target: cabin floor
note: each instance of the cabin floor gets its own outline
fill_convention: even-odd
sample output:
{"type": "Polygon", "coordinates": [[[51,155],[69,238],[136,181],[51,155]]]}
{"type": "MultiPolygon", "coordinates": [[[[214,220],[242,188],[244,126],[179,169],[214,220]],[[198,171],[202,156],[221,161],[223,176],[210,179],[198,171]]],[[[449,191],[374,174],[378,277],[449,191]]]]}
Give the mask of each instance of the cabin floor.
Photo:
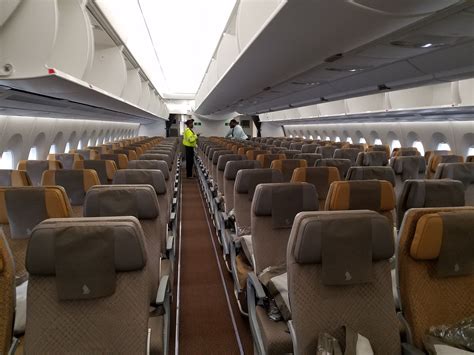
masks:
{"type": "MultiPolygon", "coordinates": [[[[235,299],[232,278],[226,267],[221,254],[221,249],[209,214],[199,187],[198,180],[182,178],[181,190],[182,196],[181,207],[181,234],[177,260],[178,272],[174,307],[176,311],[176,325],[170,340],[170,351],[179,354],[253,354],[253,346],[251,333],[247,318],[240,313],[235,299]]],[[[185,176],[184,170],[181,176],[185,176]]]]}

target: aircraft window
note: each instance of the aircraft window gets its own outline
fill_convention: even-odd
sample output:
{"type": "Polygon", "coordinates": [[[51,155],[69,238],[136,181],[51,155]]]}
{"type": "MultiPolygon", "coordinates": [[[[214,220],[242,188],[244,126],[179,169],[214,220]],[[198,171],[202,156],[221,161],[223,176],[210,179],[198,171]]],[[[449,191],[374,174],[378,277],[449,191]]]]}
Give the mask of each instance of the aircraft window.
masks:
{"type": "Polygon", "coordinates": [[[312,135],[311,136],[310,134],[309,139],[313,140],[314,139],[312,135]]]}
{"type": "Polygon", "coordinates": [[[321,136],[318,135],[316,139],[319,140],[321,140],[321,136]]]}
{"type": "Polygon", "coordinates": [[[32,147],[30,150],[28,157],[28,160],[37,160],[37,149],[36,147],[32,147]]]}
{"type": "Polygon", "coordinates": [[[82,140],[79,140],[77,147],[77,149],[81,150],[82,148],[82,140]]]}
{"type": "Polygon", "coordinates": [[[381,140],[381,139],[378,138],[374,140],[374,145],[382,145],[383,144],[381,140]]]}
{"type": "Polygon", "coordinates": [[[325,141],[330,141],[331,140],[330,137],[327,136],[325,139],[325,141]]]}
{"type": "Polygon", "coordinates": [[[335,141],[336,142],[340,142],[341,140],[339,136],[336,136],[335,141]]]}
{"type": "Polygon", "coordinates": [[[353,141],[351,137],[347,137],[346,139],[346,143],[347,142],[351,144],[353,144],[353,141]]]}
{"type": "Polygon", "coordinates": [[[67,142],[65,148],[65,153],[69,153],[70,148],[70,144],[71,143],[67,142]]]}
{"type": "Polygon", "coordinates": [[[424,149],[423,145],[421,141],[420,141],[417,140],[413,142],[412,146],[417,148],[417,149],[423,157],[424,153],[424,149]]]}
{"type": "Polygon", "coordinates": [[[55,154],[56,152],[56,145],[54,144],[52,144],[49,151],[49,154],[55,154]]]}
{"type": "Polygon", "coordinates": [[[359,140],[359,143],[364,144],[366,144],[366,139],[363,137],[362,136],[359,140]]]}
{"type": "Polygon", "coordinates": [[[13,155],[11,151],[4,151],[0,159],[0,169],[12,169],[13,167],[13,155]]]}
{"type": "Polygon", "coordinates": [[[442,142],[438,144],[437,149],[438,150],[443,150],[450,151],[451,149],[449,144],[445,142],[442,142]]]}
{"type": "Polygon", "coordinates": [[[89,139],[88,144],[88,146],[95,146],[95,142],[91,139],[93,138],[89,139]]]}
{"type": "Polygon", "coordinates": [[[472,147],[469,147],[467,154],[469,156],[474,156],[474,146],[470,146],[472,147]]]}
{"type": "Polygon", "coordinates": [[[292,138],[293,138],[293,135],[290,134],[289,137],[292,138]]]}
{"type": "Polygon", "coordinates": [[[395,139],[395,140],[392,141],[391,148],[392,150],[396,148],[400,148],[401,146],[401,145],[400,141],[395,139]]]}
{"type": "Polygon", "coordinates": [[[302,136],[303,139],[306,139],[306,136],[302,136]]]}

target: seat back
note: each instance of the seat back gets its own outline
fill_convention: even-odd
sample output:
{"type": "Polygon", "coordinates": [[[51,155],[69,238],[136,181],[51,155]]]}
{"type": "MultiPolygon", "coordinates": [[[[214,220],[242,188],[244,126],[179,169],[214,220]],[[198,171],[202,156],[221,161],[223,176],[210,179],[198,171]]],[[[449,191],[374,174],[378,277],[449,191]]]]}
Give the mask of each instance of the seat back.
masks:
{"type": "Polygon", "coordinates": [[[248,160],[256,160],[258,155],[266,154],[270,154],[270,152],[266,150],[252,149],[250,149],[245,153],[248,160]]]}
{"type": "Polygon", "coordinates": [[[127,155],[123,154],[101,154],[100,157],[101,160],[112,160],[115,162],[117,169],[126,169],[128,165],[128,159],[127,155]]]}
{"type": "Polygon", "coordinates": [[[465,189],[465,206],[474,206],[474,163],[445,163],[439,164],[434,179],[450,179],[457,180],[461,181],[464,185],[465,189]]]}
{"type": "Polygon", "coordinates": [[[400,232],[400,236],[397,261],[400,295],[403,313],[411,330],[412,340],[415,346],[422,348],[423,344],[422,338],[428,331],[429,327],[454,324],[474,314],[474,303],[468,299],[474,292],[474,276],[472,272],[472,260],[474,260],[474,246],[472,236],[474,228],[474,208],[470,207],[447,208],[415,208],[407,211],[400,232]],[[467,267],[470,262],[471,270],[467,267]]]}
{"type": "Polygon", "coordinates": [[[256,160],[260,162],[261,166],[264,168],[270,168],[271,165],[274,160],[282,159],[286,159],[286,155],[284,154],[261,154],[257,156],[256,160]]]}
{"type": "Polygon", "coordinates": [[[360,152],[357,157],[356,165],[359,166],[386,166],[388,163],[388,159],[386,155],[386,152],[382,151],[370,151],[368,152],[360,152]]]}
{"type": "Polygon", "coordinates": [[[0,170],[0,186],[10,186],[14,187],[31,186],[31,182],[26,171],[20,170],[0,170]]]}
{"type": "Polygon", "coordinates": [[[301,150],[285,150],[282,152],[286,157],[286,159],[295,159],[295,156],[299,154],[301,154],[301,150]]]}
{"type": "Polygon", "coordinates": [[[352,165],[355,165],[358,157],[359,153],[361,153],[360,149],[354,148],[343,148],[339,149],[336,149],[334,152],[333,158],[338,159],[346,159],[350,160],[352,165]]]}
{"type": "Polygon", "coordinates": [[[362,143],[357,143],[355,144],[349,144],[348,147],[346,143],[346,146],[349,148],[354,148],[358,149],[362,152],[363,152],[367,149],[367,145],[362,143]]]}
{"type": "Polygon", "coordinates": [[[94,160],[99,159],[100,151],[95,149],[73,149],[68,153],[72,153],[79,154],[82,158],[82,160],[94,160]]]}
{"type": "Polygon", "coordinates": [[[355,167],[351,167],[347,173],[346,180],[384,180],[390,182],[394,188],[396,186],[395,175],[392,168],[387,166],[357,166],[355,167]]]}
{"type": "Polygon", "coordinates": [[[291,143],[289,147],[289,150],[297,150],[301,151],[302,147],[304,143],[300,142],[294,142],[296,143],[291,143]]]}
{"type": "Polygon", "coordinates": [[[159,213],[161,236],[161,250],[166,250],[166,241],[168,224],[171,206],[167,193],[167,185],[162,171],[158,170],[150,170],[142,169],[138,170],[128,169],[124,169],[117,172],[112,183],[115,185],[151,185],[154,189],[158,200],[160,215],[159,213]]]}
{"type": "Polygon", "coordinates": [[[15,307],[15,269],[13,256],[7,241],[0,228],[0,315],[1,313],[0,322],[0,353],[7,355],[11,344],[15,307]]]}
{"type": "Polygon", "coordinates": [[[466,162],[474,162],[474,156],[470,155],[472,156],[467,156],[466,158],[466,162]]]}
{"type": "Polygon", "coordinates": [[[162,154],[149,154],[148,153],[141,155],[139,158],[139,160],[161,160],[166,162],[168,166],[169,171],[172,171],[173,166],[173,162],[170,156],[162,154]]]}
{"type": "Polygon", "coordinates": [[[400,148],[394,149],[393,153],[392,151],[392,156],[420,156],[420,152],[418,151],[416,147],[402,147],[400,148]]]}
{"type": "Polygon", "coordinates": [[[294,170],[291,182],[306,182],[314,185],[316,189],[318,195],[319,205],[319,210],[324,210],[326,200],[330,185],[335,181],[341,181],[338,169],[334,167],[309,167],[307,168],[298,168],[294,170]]]}
{"type": "Polygon", "coordinates": [[[71,153],[65,153],[61,154],[49,154],[47,158],[49,160],[55,161],[59,161],[62,163],[63,169],[73,169],[73,165],[75,161],[79,160],[83,160],[83,159],[82,155],[74,153],[70,154],[71,153]]]}
{"type": "Polygon", "coordinates": [[[382,145],[370,145],[367,150],[367,152],[373,152],[380,151],[385,152],[387,160],[388,159],[389,159],[391,154],[390,153],[390,146],[386,144],[382,145]]]}
{"type": "Polygon", "coordinates": [[[400,228],[405,212],[412,208],[441,207],[456,207],[465,205],[464,185],[461,181],[451,180],[407,180],[404,184],[403,189],[399,197],[397,207],[397,215],[398,225],[400,228]]]}
{"type": "Polygon", "coordinates": [[[58,161],[46,160],[20,160],[16,169],[26,171],[31,182],[32,186],[40,186],[42,177],[44,171],[49,170],[57,170],[62,169],[62,163],[58,161]]]}
{"type": "Polygon", "coordinates": [[[113,160],[82,160],[74,162],[73,169],[77,170],[90,169],[94,170],[97,174],[100,182],[100,184],[108,184],[112,181],[115,174],[117,170],[117,166],[113,160]]]}
{"type": "Polygon", "coordinates": [[[283,181],[283,177],[280,171],[272,169],[254,168],[252,169],[242,169],[237,171],[234,187],[234,208],[236,223],[236,231],[238,236],[246,235],[250,235],[251,217],[251,205],[257,185],[264,183],[280,183],[283,181]]]}
{"type": "Polygon", "coordinates": [[[283,178],[283,182],[290,182],[291,179],[293,175],[294,170],[297,168],[305,168],[308,166],[306,160],[292,159],[284,159],[280,160],[276,160],[272,161],[270,168],[273,169],[279,170],[282,174],[283,178]]]}
{"type": "Polygon", "coordinates": [[[386,219],[372,211],[361,211],[313,212],[300,213],[295,219],[288,245],[288,289],[293,325],[298,353],[303,354],[317,353],[319,335],[327,333],[336,338],[340,344],[347,344],[343,328],[345,326],[367,338],[375,354],[401,354],[399,326],[391,286],[390,259],[394,253],[393,234],[391,226],[386,219]]]}
{"type": "Polygon", "coordinates": [[[316,153],[317,148],[321,145],[314,143],[310,143],[312,144],[303,144],[301,148],[301,153],[316,153]]]}
{"type": "Polygon", "coordinates": [[[273,154],[278,154],[282,153],[284,154],[287,150],[288,152],[288,149],[283,147],[271,147],[270,149],[270,153],[273,154]]]}
{"type": "MultiPolygon", "coordinates": [[[[233,154],[232,150],[220,150],[220,151],[213,152],[211,173],[217,184],[217,173],[218,171],[217,166],[220,155],[221,156],[233,154]]],[[[219,186],[220,189],[223,189],[223,186],[219,186]]]]}
{"type": "Polygon", "coordinates": [[[350,210],[359,210],[363,209],[375,211],[386,217],[390,222],[391,226],[394,226],[395,218],[394,214],[396,205],[395,193],[391,183],[383,180],[368,180],[364,181],[337,181],[331,184],[328,194],[325,207],[325,211],[350,210]]]}
{"type": "Polygon", "coordinates": [[[27,266],[30,276],[28,287],[26,331],[28,335],[25,339],[25,353],[145,353],[147,346],[149,306],[148,262],[142,232],[136,219],[132,217],[123,217],[120,221],[112,218],[86,219],[50,220],[37,226],[33,231],[27,254],[27,266]]]}
{"type": "Polygon", "coordinates": [[[272,266],[280,266],[286,264],[286,253],[288,241],[294,218],[299,212],[308,211],[314,211],[318,210],[318,197],[314,185],[306,183],[266,183],[257,185],[251,207],[251,232],[255,261],[255,271],[258,276],[266,268],[272,266]]]}
{"type": "Polygon", "coordinates": [[[43,173],[42,185],[45,186],[55,186],[53,185],[62,186],[65,190],[73,211],[73,216],[82,217],[83,213],[83,206],[86,194],[92,186],[100,185],[100,181],[95,170],[89,169],[84,169],[82,170],[59,170],[55,171],[49,170],[43,173]]]}
{"type": "Polygon", "coordinates": [[[425,163],[428,165],[430,158],[434,155],[448,155],[452,154],[452,152],[448,150],[436,150],[432,151],[425,151],[424,157],[425,159],[425,163]]]}
{"type": "Polygon", "coordinates": [[[127,149],[123,149],[117,149],[113,150],[113,154],[122,154],[126,155],[129,161],[138,159],[138,156],[135,150],[127,149]]]}
{"type": "Polygon", "coordinates": [[[250,146],[244,146],[246,147],[241,147],[238,149],[238,153],[239,155],[243,155],[247,157],[246,155],[247,151],[252,150],[254,149],[250,146]]]}
{"type": "MultiPolygon", "coordinates": [[[[423,179],[426,167],[424,162],[424,158],[417,156],[399,156],[401,157],[396,157],[391,160],[391,165],[393,169],[396,176],[396,183],[397,187],[402,188],[404,182],[409,179],[423,179]]],[[[400,194],[401,190],[397,192],[397,196],[400,194]]]]}
{"type": "MultiPolygon", "coordinates": [[[[236,161],[246,161],[246,157],[238,154],[225,154],[227,155],[223,155],[218,158],[217,169],[217,184],[221,193],[225,196],[226,195],[225,182],[224,176],[227,163],[229,162],[236,161]]],[[[233,191],[232,189],[232,193],[233,195],[233,191]]],[[[231,196],[228,197],[231,198],[231,196]]],[[[227,199],[226,202],[227,204],[227,199]]]]}
{"type": "Polygon", "coordinates": [[[444,163],[463,163],[464,161],[464,157],[459,155],[432,155],[429,161],[427,168],[426,177],[429,178],[433,178],[436,172],[436,170],[439,164],[444,163]]]}
{"type": "Polygon", "coordinates": [[[339,170],[340,176],[342,179],[346,176],[349,169],[352,165],[351,161],[347,159],[319,159],[321,160],[317,160],[315,166],[318,167],[323,166],[332,167],[330,166],[335,167],[339,170]]]}
{"type": "Polygon", "coordinates": [[[310,167],[314,167],[316,163],[317,160],[322,159],[322,157],[320,154],[312,153],[302,153],[294,156],[294,159],[303,159],[307,161],[307,166],[310,167]]]}
{"type": "Polygon", "coordinates": [[[238,161],[230,161],[225,165],[224,174],[224,185],[225,207],[225,211],[228,215],[234,207],[234,189],[237,173],[241,170],[261,168],[261,166],[259,162],[255,160],[246,160],[244,156],[242,156],[242,160],[238,161]]]}
{"type": "Polygon", "coordinates": [[[148,253],[148,260],[150,277],[149,280],[150,284],[149,295],[151,301],[155,298],[158,287],[160,271],[160,262],[162,240],[159,215],[160,217],[160,212],[159,205],[156,193],[153,187],[149,185],[98,185],[89,190],[86,196],[84,207],[84,217],[115,217],[132,216],[136,217],[139,221],[145,237],[145,246],[148,253]]]}
{"type": "Polygon", "coordinates": [[[19,283],[28,278],[25,267],[25,258],[27,245],[33,229],[37,224],[46,219],[51,218],[63,218],[72,217],[72,209],[65,191],[61,186],[50,186],[46,187],[0,187],[0,223],[13,255],[15,263],[15,272],[19,283]]]}

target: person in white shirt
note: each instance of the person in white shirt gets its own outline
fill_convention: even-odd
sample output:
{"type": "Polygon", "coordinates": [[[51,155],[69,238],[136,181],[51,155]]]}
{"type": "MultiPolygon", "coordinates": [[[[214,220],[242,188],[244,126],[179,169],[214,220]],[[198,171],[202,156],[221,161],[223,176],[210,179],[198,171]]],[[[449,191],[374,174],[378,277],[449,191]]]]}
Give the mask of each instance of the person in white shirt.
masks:
{"type": "Polygon", "coordinates": [[[240,140],[246,140],[248,137],[245,133],[237,120],[233,119],[232,119],[229,124],[230,128],[228,132],[225,137],[226,138],[230,137],[231,139],[240,140]]]}

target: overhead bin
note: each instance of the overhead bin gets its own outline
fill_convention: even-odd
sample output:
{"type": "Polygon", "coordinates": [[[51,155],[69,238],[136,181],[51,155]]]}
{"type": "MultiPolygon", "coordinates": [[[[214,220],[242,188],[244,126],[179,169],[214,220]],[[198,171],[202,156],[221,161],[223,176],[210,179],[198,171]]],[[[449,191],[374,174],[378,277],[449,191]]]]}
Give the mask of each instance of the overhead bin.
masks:
{"type": "MultiPolygon", "coordinates": [[[[148,82],[142,83],[139,67],[134,67],[124,55],[123,46],[105,32],[98,20],[93,17],[86,8],[86,0],[19,0],[7,2],[6,10],[0,17],[0,63],[0,86],[6,87],[42,97],[41,101],[43,106],[48,106],[46,102],[50,100],[51,114],[57,113],[57,99],[79,104],[77,108],[88,106],[91,111],[97,110],[98,119],[107,111],[112,111],[106,115],[130,116],[131,120],[146,123],[160,119],[167,119],[168,115],[165,104],[148,82]],[[153,110],[150,104],[153,95],[153,110]]],[[[45,114],[49,111],[44,107],[45,114]]]]}

